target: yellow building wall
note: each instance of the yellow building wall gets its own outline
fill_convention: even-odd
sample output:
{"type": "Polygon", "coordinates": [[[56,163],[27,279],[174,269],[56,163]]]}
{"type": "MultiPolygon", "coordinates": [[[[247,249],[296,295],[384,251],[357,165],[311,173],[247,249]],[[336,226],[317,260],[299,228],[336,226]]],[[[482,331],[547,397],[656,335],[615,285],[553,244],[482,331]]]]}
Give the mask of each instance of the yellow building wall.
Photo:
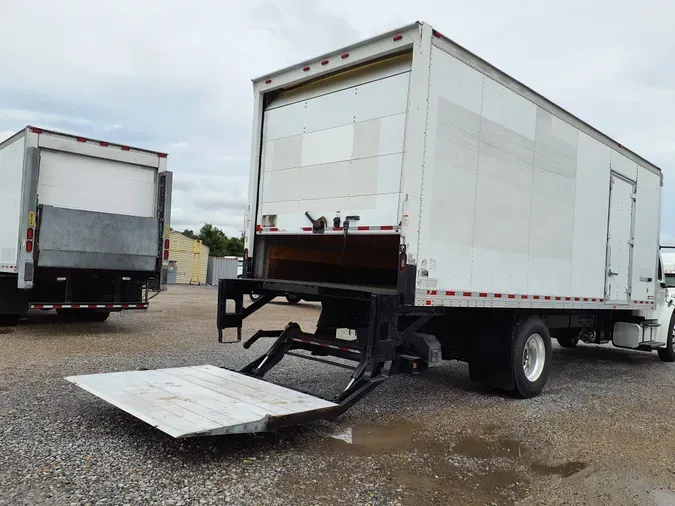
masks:
{"type": "Polygon", "coordinates": [[[207,272],[209,252],[209,248],[199,240],[194,240],[178,232],[172,231],[170,237],[169,260],[176,262],[176,267],[177,273],[176,280],[177,284],[205,284],[207,272]]]}

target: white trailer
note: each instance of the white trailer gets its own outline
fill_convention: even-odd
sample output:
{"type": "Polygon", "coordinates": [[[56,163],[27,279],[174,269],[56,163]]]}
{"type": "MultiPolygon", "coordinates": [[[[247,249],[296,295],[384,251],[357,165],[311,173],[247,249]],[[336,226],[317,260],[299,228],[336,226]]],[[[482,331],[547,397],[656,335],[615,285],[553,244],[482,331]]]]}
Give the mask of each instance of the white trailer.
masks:
{"type": "Polygon", "coordinates": [[[56,309],[60,314],[102,321],[113,311],[148,308],[148,291],[165,289],[168,258],[172,174],[166,168],[166,154],[46,130],[29,126],[0,144],[0,315],[16,318],[30,309],[56,309]]]}
{"type": "MultiPolygon", "coordinates": [[[[243,320],[273,298],[289,294],[323,303],[316,331],[304,333],[295,322],[278,331],[259,331],[245,343],[245,348],[261,337],[277,338],[269,351],[239,371],[247,380],[261,377],[293,349],[308,351],[303,357],[326,362],[316,356],[333,356],[357,362],[344,391],[323,408],[279,414],[264,409],[249,432],[340,413],[394,372],[419,372],[451,358],[468,362],[471,379],[528,398],[541,393],[551,368],[552,336],[564,347],[574,347],[579,340],[645,351],[657,350],[662,361],[675,361],[672,307],[660,261],[659,242],[662,176],[659,168],[421,22],[254,79],[254,121],[243,279],[220,280],[218,326],[221,341],[227,328],[235,328],[240,339],[243,320]],[[354,341],[338,337],[338,328],[356,331],[354,341]],[[259,296],[248,308],[242,302],[248,292],[259,296]]],[[[217,387],[259,407],[252,392],[243,395],[234,376],[217,387]]],[[[155,404],[140,416],[160,426],[172,423],[152,410],[166,407],[155,404]]],[[[74,381],[100,396],[96,381],[81,377],[74,381]]],[[[107,389],[101,396],[120,407],[120,395],[107,389]]],[[[212,433],[242,430],[226,422],[212,433]]]]}

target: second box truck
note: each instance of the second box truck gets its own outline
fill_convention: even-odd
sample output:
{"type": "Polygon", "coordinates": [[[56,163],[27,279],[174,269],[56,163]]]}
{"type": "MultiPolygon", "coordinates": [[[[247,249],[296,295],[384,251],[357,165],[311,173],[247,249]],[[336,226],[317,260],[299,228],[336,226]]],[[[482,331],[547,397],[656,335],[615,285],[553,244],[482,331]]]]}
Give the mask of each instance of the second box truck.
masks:
{"type": "Polygon", "coordinates": [[[167,171],[167,154],[47,130],[30,125],[0,144],[0,318],[15,320],[30,309],[55,310],[64,316],[79,320],[103,321],[114,311],[144,309],[148,307],[149,292],[165,289],[168,264],[172,173],[167,171]]]}

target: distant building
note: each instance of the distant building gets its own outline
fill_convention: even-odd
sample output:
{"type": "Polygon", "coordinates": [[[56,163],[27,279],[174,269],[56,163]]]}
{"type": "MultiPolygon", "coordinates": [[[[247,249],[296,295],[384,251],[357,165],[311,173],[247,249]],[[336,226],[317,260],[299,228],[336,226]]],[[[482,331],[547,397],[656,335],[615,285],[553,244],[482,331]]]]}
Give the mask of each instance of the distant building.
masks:
{"type": "Polygon", "coordinates": [[[169,260],[170,264],[175,264],[175,283],[180,284],[193,284],[198,285],[206,283],[207,272],[209,253],[209,248],[198,239],[192,239],[176,231],[170,231],[170,249],[169,260]]]}

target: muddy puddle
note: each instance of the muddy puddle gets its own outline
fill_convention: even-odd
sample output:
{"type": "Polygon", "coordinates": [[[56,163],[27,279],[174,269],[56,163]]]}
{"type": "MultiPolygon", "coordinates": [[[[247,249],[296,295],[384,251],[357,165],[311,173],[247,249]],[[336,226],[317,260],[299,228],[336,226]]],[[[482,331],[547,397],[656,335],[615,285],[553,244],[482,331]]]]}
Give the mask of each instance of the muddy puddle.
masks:
{"type": "Polygon", "coordinates": [[[332,472],[336,484],[350,480],[350,469],[362,469],[375,463],[381,478],[397,491],[397,501],[404,505],[431,504],[511,504],[528,496],[530,483],[537,478],[556,476],[564,479],[586,468],[586,463],[575,461],[552,465],[546,462],[519,441],[500,435],[497,430],[487,427],[483,430],[470,433],[458,432],[453,435],[445,434],[439,437],[419,424],[405,423],[392,425],[359,425],[338,432],[310,451],[319,453],[321,458],[331,457],[334,463],[340,462],[339,471],[332,472]]]}

